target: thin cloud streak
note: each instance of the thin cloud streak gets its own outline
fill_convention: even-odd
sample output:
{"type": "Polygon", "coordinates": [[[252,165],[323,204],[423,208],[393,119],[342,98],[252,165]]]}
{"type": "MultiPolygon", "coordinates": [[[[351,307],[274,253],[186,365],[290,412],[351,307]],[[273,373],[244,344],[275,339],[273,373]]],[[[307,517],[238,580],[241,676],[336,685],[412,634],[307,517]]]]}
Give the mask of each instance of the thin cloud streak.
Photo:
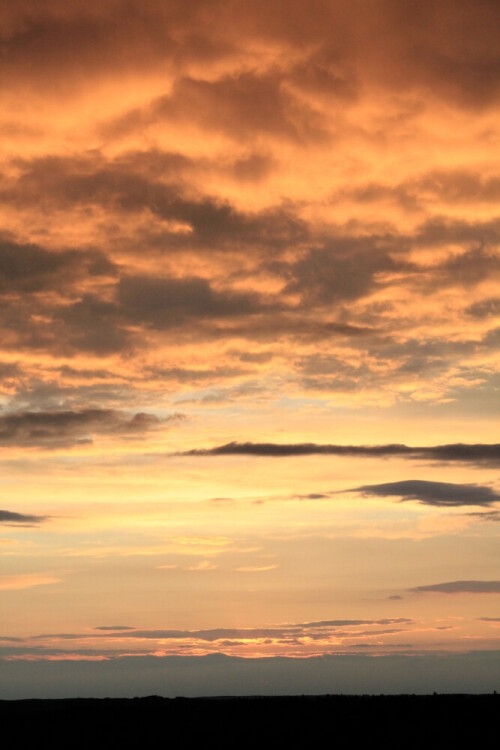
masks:
{"type": "Polygon", "coordinates": [[[415,587],[409,590],[414,593],[434,593],[457,594],[463,593],[484,594],[500,594],[500,581],[488,581],[466,580],[464,581],[456,581],[427,585],[415,587]]]}
{"type": "Polygon", "coordinates": [[[500,444],[465,444],[461,443],[445,445],[416,447],[399,444],[365,446],[306,443],[291,444],[238,442],[231,442],[226,444],[210,448],[194,449],[175,454],[189,456],[236,456],[241,455],[276,458],[285,457],[296,457],[314,455],[372,457],[380,458],[389,457],[400,457],[416,460],[428,460],[433,461],[474,463],[480,465],[500,465],[500,444]]]}

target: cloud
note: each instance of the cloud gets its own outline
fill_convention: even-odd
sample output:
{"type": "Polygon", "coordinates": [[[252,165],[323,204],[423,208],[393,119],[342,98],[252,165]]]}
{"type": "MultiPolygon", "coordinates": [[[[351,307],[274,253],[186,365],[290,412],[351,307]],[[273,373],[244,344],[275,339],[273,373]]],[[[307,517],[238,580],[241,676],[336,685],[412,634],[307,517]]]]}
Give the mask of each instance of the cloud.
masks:
{"type": "MultiPolygon", "coordinates": [[[[375,236],[368,240],[346,237],[329,243],[326,247],[309,250],[304,256],[294,263],[281,266],[284,276],[290,278],[283,292],[290,294],[300,293],[307,306],[327,305],[340,300],[348,300],[365,296],[377,285],[377,275],[395,269],[396,265],[386,251],[376,247],[377,243],[375,236]]],[[[277,270],[280,266],[274,265],[277,270]]]]}
{"type": "Polygon", "coordinates": [[[158,329],[166,329],[197,320],[201,323],[205,320],[231,318],[260,312],[262,307],[256,294],[249,294],[214,290],[206,279],[194,277],[190,278],[170,279],[139,276],[120,279],[118,293],[118,302],[122,312],[129,322],[142,323],[158,329]]]}
{"type": "Polygon", "coordinates": [[[487,522],[496,522],[500,521],[500,510],[490,510],[492,511],[474,512],[469,512],[464,515],[475,518],[480,521],[487,522]]]}
{"type": "Polygon", "coordinates": [[[401,444],[396,444],[368,446],[346,446],[331,444],[303,443],[287,444],[271,443],[231,442],[226,444],[206,449],[194,449],[184,452],[178,455],[205,456],[215,456],[242,455],[277,458],[282,457],[294,457],[314,455],[348,456],[367,457],[389,457],[396,456],[416,460],[424,460],[450,462],[469,462],[477,464],[496,465],[500,462],[500,444],[455,444],[435,446],[412,447],[401,444]]]}
{"type": "Polygon", "coordinates": [[[9,446],[44,447],[49,448],[68,447],[91,442],[94,435],[112,435],[126,437],[138,437],[168,422],[178,421],[182,415],[172,415],[163,419],[151,414],[141,412],[129,414],[109,409],[81,409],[83,410],[24,411],[8,413],[0,417],[0,445],[9,446]]]}
{"type": "Polygon", "coordinates": [[[500,622],[500,617],[482,617],[477,619],[481,620],[479,621],[492,622],[500,622]]]}
{"type": "Polygon", "coordinates": [[[24,514],[4,510],[0,510],[0,523],[30,526],[37,525],[48,519],[49,516],[24,514]]]}
{"type": "Polygon", "coordinates": [[[170,94],[151,103],[146,110],[129,113],[106,128],[105,132],[121,132],[128,127],[147,126],[163,121],[196,124],[206,130],[220,132],[238,139],[257,139],[259,135],[264,134],[295,141],[325,139],[327,134],[322,117],[306,102],[297,100],[292,89],[286,86],[286,77],[277,69],[262,74],[252,71],[222,77],[214,81],[183,77],[177,80],[170,94]]]}
{"type": "MultiPolygon", "coordinates": [[[[265,207],[258,211],[248,212],[236,207],[230,200],[208,194],[196,185],[202,175],[185,175],[191,179],[181,180],[178,175],[187,169],[196,173],[221,171],[217,163],[209,165],[177,153],[153,151],[131,151],[116,160],[106,159],[98,152],[72,157],[50,156],[29,160],[17,160],[18,174],[4,181],[5,187],[0,193],[0,201],[17,210],[32,210],[43,206],[47,211],[104,210],[120,218],[139,216],[147,211],[149,224],[154,226],[148,231],[145,225],[141,232],[141,245],[148,241],[154,246],[155,230],[162,233],[162,249],[170,254],[199,247],[214,249],[228,248],[233,252],[248,246],[269,247],[279,251],[293,241],[298,242],[308,236],[307,225],[290,206],[265,207]]],[[[101,253],[88,251],[89,272],[112,273],[116,268],[110,260],[107,264],[101,253]]],[[[57,263],[57,257],[54,253],[45,255],[43,249],[27,246],[23,253],[38,252],[41,256],[37,263],[57,263]]],[[[77,263],[86,259],[75,251],[67,251],[66,256],[59,259],[59,263],[77,263]]]]}
{"type": "Polygon", "coordinates": [[[351,200],[357,203],[365,204],[383,202],[390,200],[407,211],[412,212],[425,210],[431,202],[441,205],[462,203],[466,205],[473,201],[479,203],[495,203],[500,196],[500,179],[496,176],[487,176],[472,170],[447,169],[449,170],[432,170],[416,177],[412,177],[396,184],[392,184],[369,182],[355,188],[345,188],[335,196],[338,201],[351,200]]]}
{"type": "MultiPolygon", "coordinates": [[[[337,0],[324,4],[321,0],[298,0],[291,15],[281,0],[271,4],[258,0],[250,6],[242,0],[229,4],[222,0],[194,3],[189,16],[184,15],[177,0],[159,4],[153,0],[137,3],[120,0],[95,9],[77,0],[69,8],[53,0],[41,12],[36,2],[28,2],[5,9],[2,14],[6,64],[1,83],[7,87],[37,85],[48,95],[53,93],[47,81],[54,81],[63,93],[98,76],[129,75],[134,71],[145,72],[160,67],[167,76],[177,73],[181,78],[190,70],[204,71],[235,60],[237,48],[246,50],[247,67],[254,68],[263,57],[277,64],[287,51],[293,60],[287,83],[307,93],[337,97],[344,101],[356,95],[359,85],[423,94],[476,110],[496,102],[498,95],[498,65],[496,39],[499,17],[497,3],[481,0],[461,2],[458,6],[449,0],[436,4],[425,0],[400,12],[399,6],[386,2],[368,6],[357,0],[347,5],[337,0]],[[220,21],[215,31],[208,21],[215,17],[220,21]]],[[[175,105],[198,115],[195,103],[203,104],[216,122],[230,118],[233,109],[226,106],[216,113],[217,96],[200,100],[186,95],[175,105]]],[[[265,116],[279,93],[265,90],[262,108],[265,121],[274,119],[265,116]]],[[[245,118],[236,112],[231,124],[245,126],[245,118]]],[[[257,116],[242,103],[243,111],[254,124],[257,116]]],[[[279,113],[282,105],[279,95],[275,107],[279,113]]],[[[229,97],[225,90],[222,104],[229,97]]],[[[240,76],[246,68],[240,64],[240,76]]],[[[233,108],[239,100],[235,94],[233,108]]]]}
{"type": "Polygon", "coordinates": [[[130,626],[116,625],[112,625],[114,626],[97,626],[93,629],[99,631],[129,631],[134,630],[134,628],[130,626]]]}
{"type": "Polygon", "coordinates": [[[106,355],[131,349],[133,343],[131,334],[126,328],[121,320],[115,303],[101,298],[94,294],[85,294],[77,301],[60,305],[51,311],[53,319],[51,331],[56,333],[58,339],[54,343],[56,347],[66,354],[73,352],[90,352],[94,354],[106,355]]]}
{"type": "Polygon", "coordinates": [[[362,486],[349,491],[354,492],[359,492],[365,495],[371,495],[383,497],[389,497],[393,496],[400,497],[402,501],[417,501],[423,504],[439,507],[478,506],[488,507],[496,502],[500,502],[500,495],[490,488],[473,484],[460,484],[420,480],[408,480],[402,481],[362,486]]]}
{"type": "MultiPolygon", "coordinates": [[[[392,629],[382,631],[376,627],[387,625],[407,626],[414,621],[408,618],[383,618],[381,619],[340,619],[305,622],[260,628],[217,628],[197,630],[151,629],[137,629],[125,627],[115,628],[93,628],[97,630],[119,630],[116,637],[121,638],[144,640],[191,640],[203,642],[215,642],[225,639],[242,639],[251,640],[267,638],[278,639],[306,636],[317,640],[326,639],[332,636],[349,638],[361,635],[377,635],[400,631],[392,629]],[[359,626],[370,629],[361,631],[351,629],[359,626]]],[[[64,633],[53,633],[31,636],[32,640],[59,639],[64,640],[77,640],[81,638],[110,638],[113,634],[101,633],[92,634],[64,633]]]]}
{"type": "Polygon", "coordinates": [[[500,593],[500,581],[486,581],[470,580],[468,581],[455,581],[415,587],[409,590],[414,593],[424,593],[431,592],[451,594],[460,593],[495,594],[500,593]]]}
{"type": "Polygon", "coordinates": [[[49,290],[56,291],[60,290],[62,285],[66,286],[79,280],[84,276],[95,279],[99,277],[115,277],[117,268],[102,251],[88,251],[64,250],[53,252],[35,244],[22,244],[0,237],[0,294],[26,293],[38,293],[49,290]]]}

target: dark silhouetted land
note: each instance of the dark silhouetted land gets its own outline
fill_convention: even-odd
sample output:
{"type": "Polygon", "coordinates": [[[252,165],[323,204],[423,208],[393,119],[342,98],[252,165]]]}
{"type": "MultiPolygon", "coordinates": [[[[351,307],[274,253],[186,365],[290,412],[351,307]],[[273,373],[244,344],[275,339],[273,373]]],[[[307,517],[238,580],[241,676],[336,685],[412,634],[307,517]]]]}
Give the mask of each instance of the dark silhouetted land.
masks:
{"type": "Polygon", "coordinates": [[[138,748],[159,747],[184,747],[186,742],[194,742],[196,747],[224,747],[311,746],[315,741],[331,748],[348,747],[352,741],[362,741],[369,747],[451,747],[456,741],[471,742],[473,747],[481,747],[490,731],[495,737],[500,713],[500,695],[374,696],[322,696],[171,699],[156,697],[128,699],[83,699],[0,701],[0,719],[4,736],[11,730],[17,747],[36,747],[41,743],[53,746],[119,747],[124,742],[138,748]]]}

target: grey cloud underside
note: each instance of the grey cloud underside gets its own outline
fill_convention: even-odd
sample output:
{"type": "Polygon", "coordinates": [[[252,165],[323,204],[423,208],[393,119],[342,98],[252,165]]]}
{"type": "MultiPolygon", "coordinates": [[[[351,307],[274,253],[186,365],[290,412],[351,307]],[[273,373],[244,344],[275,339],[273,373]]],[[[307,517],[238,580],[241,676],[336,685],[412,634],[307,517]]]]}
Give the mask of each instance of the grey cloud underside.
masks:
{"type": "Polygon", "coordinates": [[[492,622],[499,622],[500,624],[500,617],[482,617],[477,619],[481,620],[479,621],[492,622]]]}
{"type": "Polygon", "coordinates": [[[223,445],[205,449],[195,449],[179,454],[189,456],[220,456],[237,455],[275,458],[286,457],[296,457],[314,455],[366,457],[389,457],[396,456],[416,460],[424,460],[450,462],[462,462],[478,464],[495,465],[500,464],[500,444],[455,444],[435,446],[414,447],[401,444],[394,444],[374,446],[352,446],[328,444],[304,443],[290,444],[238,442],[232,442],[223,445]]]}
{"type": "Polygon", "coordinates": [[[402,501],[417,501],[423,504],[440,507],[481,506],[488,507],[495,503],[500,501],[500,495],[489,487],[481,486],[474,484],[460,484],[420,480],[408,480],[395,482],[361,486],[349,491],[369,495],[384,497],[400,497],[402,501]]]}
{"type": "Polygon", "coordinates": [[[44,447],[51,448],[76,445],[91,442],[93,435],[119,435],[123,437],[131,437],[143,435],[148,431],[159,427],[164,423],[180,419],[182,415],[172,415],[163,420],[154,415],[141,412],[129,414],[109,409],[81,409],[83,410],[49,411],[23,411],[10,413],[0,416],[0,446],[44,447]]]}
{"type": "Polygon", "coordinates": [[[464,581],[454,581],[415,587],[409,590],[414,593],[438,593],[453,594],[466,593],[489,594],[500,594],[500,581],[493,581],[468,580],[464,581]]]}
{"type": "Polygon", "coordinates": [[[0,523],[30,526],[37,525],[47,520],[48,516],[39,515],[25,514],[4,510],[0,510],[0,523]]]}

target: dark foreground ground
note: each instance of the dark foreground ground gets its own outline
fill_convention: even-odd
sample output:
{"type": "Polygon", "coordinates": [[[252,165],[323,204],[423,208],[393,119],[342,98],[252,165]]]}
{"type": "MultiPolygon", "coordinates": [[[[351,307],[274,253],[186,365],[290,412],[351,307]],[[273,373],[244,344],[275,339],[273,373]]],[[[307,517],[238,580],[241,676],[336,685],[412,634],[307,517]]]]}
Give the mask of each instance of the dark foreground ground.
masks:
{"type": "Polygon", "coordinates": [[[168,699],[164,698],[0,701],[0,724],[4,738],[12,730],[17,748],[37,747],[43,743],[50,747],[70,747],[114,748],[125,744],[139,748],[182,747],[193,741],[196,747],[255,747],[312,746],[317,742],[332,748],[346,748],[355,740],[366,743],[366,747],[450,747],[459,741],[472,743],[473,748],[485,745],[487,736],[497,737],[500,715],[500,695],[368,696],[316,696],[185,699],[168,699]]]}

